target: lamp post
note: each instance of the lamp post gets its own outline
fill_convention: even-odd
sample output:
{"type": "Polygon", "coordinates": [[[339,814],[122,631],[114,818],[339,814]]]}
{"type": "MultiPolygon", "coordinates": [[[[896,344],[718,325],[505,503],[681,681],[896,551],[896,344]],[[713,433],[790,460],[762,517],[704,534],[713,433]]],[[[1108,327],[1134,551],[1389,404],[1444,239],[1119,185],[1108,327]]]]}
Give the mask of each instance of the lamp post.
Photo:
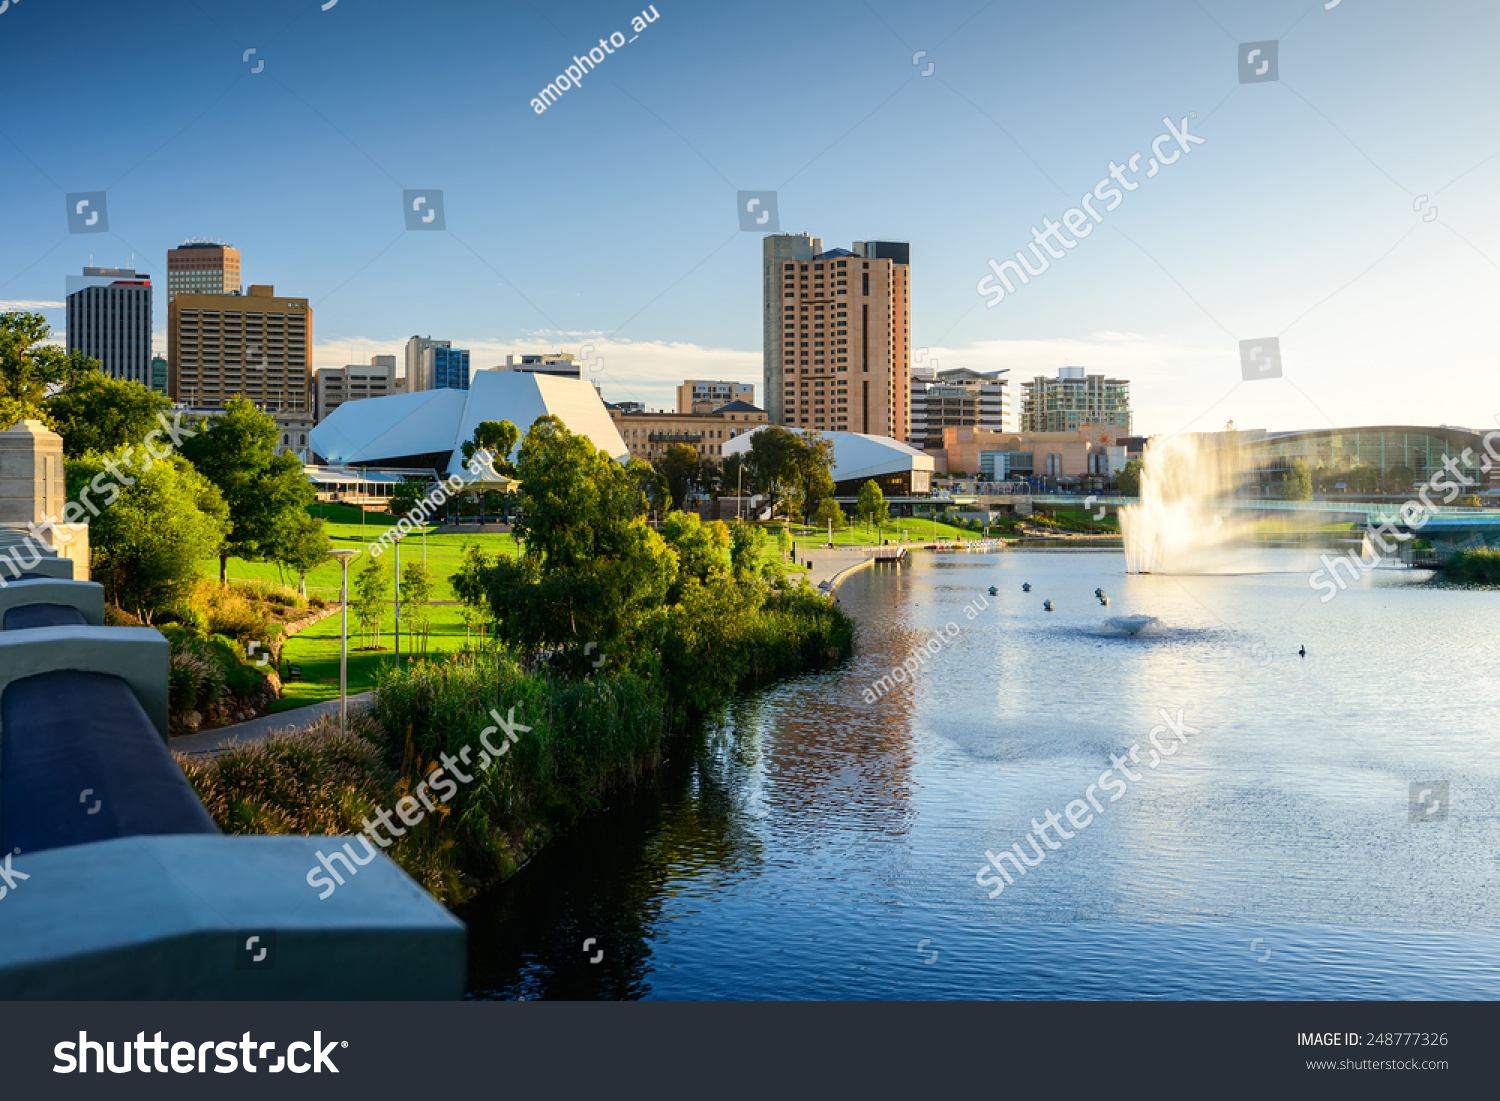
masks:
{"type": "Polygon", "coordinates": [[[360,553],[354,549],[332,549],[331,553],[340,561],[342,575],[341,586],[341,619],[340,696],[340,734],[346,736],[347,708],[347,620],[348,588],[347,577],[349,560],[360,553]]]}
{"type": "Polygon", "coordinates": [[[399,670],[401,661],[400,642],[400,582],[401,576],[399,550],[402,534],[398,528],[395,536],[392,541],[395,554],[395,666],[399,670]]]}

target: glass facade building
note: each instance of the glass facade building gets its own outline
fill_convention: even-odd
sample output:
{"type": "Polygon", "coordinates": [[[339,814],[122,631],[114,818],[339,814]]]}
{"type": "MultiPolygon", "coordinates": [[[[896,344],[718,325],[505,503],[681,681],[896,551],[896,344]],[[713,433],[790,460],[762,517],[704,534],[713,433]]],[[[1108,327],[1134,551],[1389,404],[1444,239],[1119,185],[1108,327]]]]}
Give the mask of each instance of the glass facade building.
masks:
{"type": "Polygon", "coordinates": [[[1429,482],[1444,466],[1445,456],[1453,456],[1458,466],[1482,488],[1489,484],[1489,474],[1477,472],[1485,456],[1482,434],[1462,427],[1369,426],[1299,432],[1272,433],[1248,443],[1254,471],[1264,475],[1289,469],[1295,459],[1301,459],[1317,478],[1320,469],[1330,475],[1343,475],[1363,466],[1377,474],[1385,492],[1406,493],[1412,486],[1394,484],[1388,474],[1393,468],[1404,467],[1412,471],[1414,485],[1429,482]],[[1467,448],[1471,462],[1463,462],[1463,454],[1467,448]]]}
{"type": "Polygon", "coordinates": [[[430,353],[433,358],[433,389],[448,388],[466,390],[470,388],[470,350],[439,345],[431,348],[430,353]]]}

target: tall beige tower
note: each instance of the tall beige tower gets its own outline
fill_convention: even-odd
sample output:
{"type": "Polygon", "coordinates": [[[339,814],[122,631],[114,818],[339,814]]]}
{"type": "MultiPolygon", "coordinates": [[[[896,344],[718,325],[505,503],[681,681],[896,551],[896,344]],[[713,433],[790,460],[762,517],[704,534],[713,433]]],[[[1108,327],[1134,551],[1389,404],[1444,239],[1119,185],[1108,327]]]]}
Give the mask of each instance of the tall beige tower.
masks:
{"type": "Polygon", "coordinates": [[[236,295],[242,291],[240,252],[226,243],[190,241],[167,252],[167,290],[169,303],[179,294],[193,294],[236,295]]]}
{"type": "Polygon", "coordinates": [[[773,235],[763,245],[765,309],[764,358],[766,408],[773,422],[789,427],[858,432],[906,441],[910,426],[910,248],[905,242],[856,242],[853,249],[821,250],[821,240],[803,235],[773,235]]]}

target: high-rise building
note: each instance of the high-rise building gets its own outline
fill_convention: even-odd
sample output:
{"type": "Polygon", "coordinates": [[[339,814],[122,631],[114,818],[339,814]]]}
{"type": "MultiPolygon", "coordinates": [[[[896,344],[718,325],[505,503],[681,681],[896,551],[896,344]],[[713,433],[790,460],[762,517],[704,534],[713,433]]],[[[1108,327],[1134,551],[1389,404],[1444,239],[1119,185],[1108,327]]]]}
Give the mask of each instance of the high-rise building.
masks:
{"type": "Polygon", "coordinates": [[[450,341],[414,336],[407,341],[405,361],[405,384],[407,392],[447,388],[467,390],[470,385],[470,352],[465,349],[454,349],[450,341]]]}
{"type": "Polygon", "coordinates": [[[704,405],[711,406],[708,412],[738,400],[754,406],[754,384],[720,380],[699,380],[687,379],[676,388],[678,413],[698,413],[704,405]]]}
{"type": "Polygon", "coordinates": [[[277,297],[273,286],[252,285],[247,295],[178,294],[168,306],[168,386],[170,398],[196,408],[222,408],[231,397],[239,394],[268,412],[283,414],[300,413],[311,419],[313,402],[311,366],[312,314],[306,298],[277,297]]]}
{"type": "Polygon", "coordinates": [[[152,389],[164,395],[168,393],[168,361],[166,357],[159,354],[154,354],[151,363],[151,381],[150,385],[152,389]]]}
{"type": "Polygon", "coordinates": [[[511,371],[576,379],[581,377],[580,365],[572,353],[530,353],[532,354],[507,355],[504,366],[496,366],[491,370],[511,371]]]}
{"type": "Polygon", "coordinates": [[[1132,417],[1129,402],[1129,384],[1127,380],[1107,378],[1101,374],[1089,374],[1084,367],[1062,367],[1055,379],[1039,376],[1022,384],[1021,432],[1070,432],[1087,427],[1107,428],[1120,437],[1131,435],[1132,417]]]}
{"type": "Polygon", "coordinates": [[[855,242],[853,249],[822,250],[821,240],[804,235],[772,235],[764,238],[764,372],[766,407],[773,423],[792,427],[850,431],[905,440],[909,437],[910,307],[910,245],[904,242],[855,242]]]}
{"type": "Polygon", "coordinates": [[[943,429],[950,427],[976,427],[1000,433],[1009,426],[1010,412],[1007,371],[979,372],[963,366],[949,370],[917,369],[912,374],[910,410],[910,447],[935,451],[943,447],[943,429]]]}
{"type": "Polygon", "coordinates": [[[236,295],[242,292],[239,250],[223,243],[191,240],[167,252],[167,288],[169,305],[179,293],[225,295],[236,295]]]}
{"type": "Polygon", "coordinates": [[[152,287],[149,274],[127,269],[84,267],[82,276],[68,276],[66,283],[66,347],[69,352],[78,351],[99,361],[105,374],[116,379],[151,386],[152,330],[152,287]]]}
{"type": "Polygon", "coordinates": [[[315,373],[315,420],[319,424],[343,403],[405,392],[405,380],[396,376],[396,357],[392,355],[376,355],[371,358],[370,364],[318,368],[315,373]]]}

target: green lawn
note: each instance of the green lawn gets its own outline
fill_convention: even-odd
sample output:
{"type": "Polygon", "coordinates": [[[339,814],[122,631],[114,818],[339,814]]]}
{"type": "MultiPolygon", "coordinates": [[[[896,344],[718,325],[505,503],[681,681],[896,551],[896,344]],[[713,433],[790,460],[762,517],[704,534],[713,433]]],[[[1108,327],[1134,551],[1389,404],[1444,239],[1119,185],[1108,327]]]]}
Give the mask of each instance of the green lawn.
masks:
{"type": "MultiPolygon", "coordinates": [[[[917,517],[890,521],[884,526],[883,537],[894,542],[902,541],[904,535],[906,542],[932,542],[934,538],[969,541],[983,539],[983,534],[940,522],[934,526],[933,520],[917,517]]],[[[883,534],[860,525],[833,529],[833,542],[837,545],[875,545],[880,543],[883,534]]],[[[811,540],[819,547],[828,541],[827,527],[816,528],[793,524],[791,531],[794,538],[799,541],[811,540]]],[[[999,537],[998,529],[994,534],[999,537]]]]}

